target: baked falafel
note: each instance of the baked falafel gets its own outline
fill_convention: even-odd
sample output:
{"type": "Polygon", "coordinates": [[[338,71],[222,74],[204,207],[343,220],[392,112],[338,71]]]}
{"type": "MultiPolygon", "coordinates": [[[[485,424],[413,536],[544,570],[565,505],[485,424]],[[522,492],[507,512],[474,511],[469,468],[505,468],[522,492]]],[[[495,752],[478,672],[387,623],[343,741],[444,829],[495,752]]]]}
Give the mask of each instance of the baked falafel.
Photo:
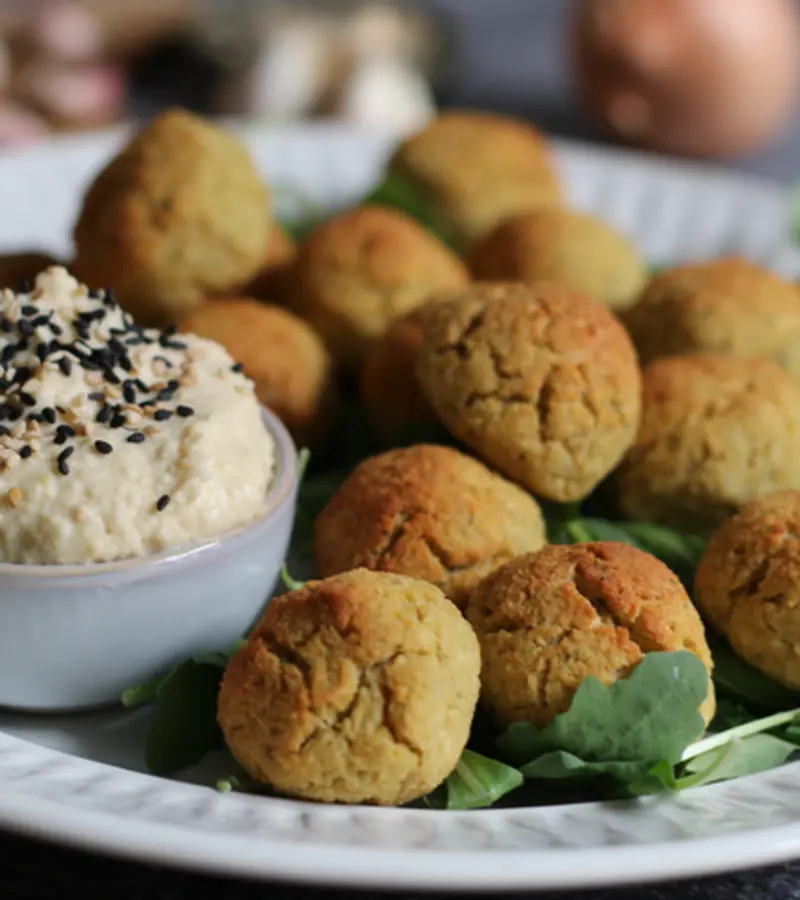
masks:
{"type": "Polygon", "coordinates": [[[157,325],[172,321],[213,294],[234,293],[254,277],[263,260],[271,222],[269,192],[244,145],[229,131],[184,110],[171,108],[138,132],[96,177],[86,193],[74,231],[76,249],[75,272],[87,284],[113,287],[120,302],[140,323],[157,325]]]}
{"type": "Polygon", "coordinates": [[[758,264],[735,256],[684,265],[661,272],[653,278],[637,303],[623,314],[623,320],[638,350],[641,362],[645,364],[661,356],[697,354],[718,354],[738,357],[767,359],[780,364],[796,377],[800,377],[800,293],[796,285],[777,276],[758,264]]]}
{"type": "Polygon", "coordinates": [[[417,363],[418,379],[435,412],[450,431],[498,470],[544,498],[562,502],[584,499],[617,464],[635,438],[640,416],[640,374],[635,354],[625,329],[604,306],[587,295],[553,283],[532,284],[474,284],[455,299],[438,303],[426,328],[417,363]]]}
{"type": "MultiPolygon", "coordinates": [[[[541,727],[568,709],[581,683],[590,675],[607,685],[629,675],[649,651],[689,651],[697,655],[711,674],[712,661],[701,620],[680,581],[659,559],[623,543],[598,542],[572,545],[550,545],[535,553],[517,558],[492,573],[477,586],[468,598],[467,617],[479,637],[482,658],[481,687],[482,703],[501,727],[524,720],[541,727]]],[[[713,683],[709,680],[709,695],[700,710],[706,723],[712,719],[715,708],[713,683]]]]}
{"type": "Polygon", "coordinates": [[[363,461],[342,484],[315,522],[315,556],[318,572],[324,576],[360,567],[408,575],[435,583],[458,607],[463,608],[467,592],[487,573],[516,556],[541,548],[546,540],[544,520],[537,502],[521,488],[497,475],[476,460],[451,448],[433,445],[420,445],[389,451],[363,461]]]}
{"type": "Polygon", "coordinates": [[[400,805],[435,789],[455,768],[468,738],[479,691],[480,654],[476,635],[454,606],[431,584],[398,575],[358,570],[319,581],[271,600],[261,621],[226,668],[218,698],[218,719],[229,749],[252,777],[287,795],[326,802],[400,805]]]}
{"type": "Polygon", "coordinates": [[[258,272],[244,293],[249,296],[253,296],[272,302],[284,302],[291,291],[291,271],[297,256],[297,245],[285,228],[277,222],[273,222],[270,229],[266,253],[258,272]]]}
{"type": "Polygon", "coordinates": [[[714,533],[700,562],[695,579],[695,600],[703,615],[726,637],[733,648],[745,661],[772,679],[792,689],[800,691],[800,538],[800,491],[787,491],[766,496],[746,503],[714,533]]]}
{"type": "Polygon", "coordinates": [[[185,314],[180,320],[179,329],[216,341],[226,348],[232,357],[242,364],[247,375],[253,380],[258,400],[278,415],[299,445],[320,449],[332,431],[340,404],[332,360],[321,338],[308,323],[285,309],[265,304],[248,297],[209,300],[185,314]]]}
{"type": "Polygon", "coordinates": [[[291,307],[314,325],[322,335],[338,363],[346,370],[355,371],[362,363],[371,344],[384,333],[395,319],[424,304],[430,295],[442,290],[461,288],[470,281],[466,267],[450,249],[403,212],[378,206],[362,206],[336,216],[316,228],[300,247],[294,268],[291,307]]]}
{"type": "Polygon", "coordinates": [[[632,242],[611,226],[596,217],[565,208],[553,207],[523,214],[505,220],[474,245],[467,259],[474,279],[485,281],[553,281],[587,293],[615,311],[631,306],[638,298],[647,281],[649,271],[632,242]]]}
{"type": "Polygon", "coordinates": [[[657,522],[699,534],[709,533],[746,501],[781,490],[800,488],[800,456],[797,451],[800,434],[800,384],[777,364],[763,360],[707,355],[664,357],[649,364],[643,371],[643,412],[639,434],[619,468],[616,479],[621,512],[629,518],[657,522]]]}
{"type": "Polygon", "coordinates": [[[389,172],[406,179],[424,194],[460,244],[466,245],[487,232],[504,219],[515,214],[562,203],[562,189],[547,140],[541,132],[526,122],[502,115],[467,111],[449,111],[441,114],[419,132],[405,139],[390,160],[389,172]]]}

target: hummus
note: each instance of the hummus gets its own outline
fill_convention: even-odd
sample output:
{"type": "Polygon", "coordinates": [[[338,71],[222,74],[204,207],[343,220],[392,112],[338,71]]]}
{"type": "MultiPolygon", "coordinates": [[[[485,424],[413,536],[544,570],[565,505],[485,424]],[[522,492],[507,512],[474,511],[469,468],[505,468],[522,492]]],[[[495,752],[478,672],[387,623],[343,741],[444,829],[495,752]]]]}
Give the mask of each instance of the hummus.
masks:
{"type": "Polygon", "coordinates": [[[4,290],[0,296],[0,561],[24,564],[78,564],[141,556],[216,535],[254,519],[261,511],[274,468],[274,444],[262,421],[252,385],[221,345],[198,337],[137,327],[116,302],[111,291],[89,291],[61,267],[52,267],[38,276],[31,292],[4,290]]]}

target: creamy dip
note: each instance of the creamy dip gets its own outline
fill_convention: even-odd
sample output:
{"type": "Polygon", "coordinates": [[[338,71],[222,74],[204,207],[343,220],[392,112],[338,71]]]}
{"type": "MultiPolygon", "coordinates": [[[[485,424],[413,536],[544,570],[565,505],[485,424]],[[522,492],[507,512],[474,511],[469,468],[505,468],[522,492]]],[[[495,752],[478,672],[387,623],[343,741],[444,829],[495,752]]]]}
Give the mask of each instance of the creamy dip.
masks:
{"type": "Polygon", "coordinates": [[[215,535],[254,519],[261,511],[274,468],[274,442],[262,423],[252,385],[222,347],[200,337],[137,327],[116,302],[111,291],[89,291],[61,267],[52,267],[38,276],[32,290],[15,293],[7,289],[0,294],[0,561],[27,564],[76,564],[142,556],[215,535]]]}

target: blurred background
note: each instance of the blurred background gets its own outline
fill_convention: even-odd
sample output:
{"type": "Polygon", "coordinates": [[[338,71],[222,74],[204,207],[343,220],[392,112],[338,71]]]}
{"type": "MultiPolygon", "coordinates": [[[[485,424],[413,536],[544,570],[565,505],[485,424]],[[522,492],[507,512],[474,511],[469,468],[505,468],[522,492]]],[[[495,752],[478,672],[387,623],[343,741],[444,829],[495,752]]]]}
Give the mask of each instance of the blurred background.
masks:
{"type": "Polygon", "coordinates": [[[788,182],[800,171],[800,47],[797,0],[418,0],[412,3],[347,0],[0,0],[0,150],[15,149],[59,132],[104,128],[178,103],[210,115],[250,117],[266,121],[340,119],[364,128],[414,130],[442,106],[470,106],[513,113],[530,119],[552,133],[612,144],[626,144],[678,156],[701,157],[788,182]]]}

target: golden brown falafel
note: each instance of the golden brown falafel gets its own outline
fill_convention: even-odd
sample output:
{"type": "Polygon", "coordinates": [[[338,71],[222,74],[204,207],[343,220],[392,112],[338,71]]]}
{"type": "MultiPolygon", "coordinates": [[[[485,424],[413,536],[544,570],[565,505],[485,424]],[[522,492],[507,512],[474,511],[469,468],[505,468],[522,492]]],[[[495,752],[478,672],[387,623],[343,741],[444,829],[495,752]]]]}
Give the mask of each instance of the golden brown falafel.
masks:
{"type": "Polygon", "coordinates": [[[113,286],[122,305],[143,324],[160,324],[172,320],[214,294],[233,292],[252,280],[263,260],[270,229],[270,195],[245,147],[229,132],[186,111],[175,109],[164,112],[138,133],[98,175],[88,190],[74,232],[77,253],[75,272],[87,284],[113,286]]]}
{"type": "Polygon", "coordinates": [[[266,255],[257,274],[244,293],[273,302],[284,302],[291,292],[291,272],[297,256],[297,245],[286,229],[277,222],[273,222],[270,229],[266,255]]]}
{"type": "Polygon", "coordinates": [[[430,792],[454,770],[468,737],[479,691],[480,654],[475,634],[453,605],[431,584],[395,575],[358,570],[320,581],[272,600],[262,620],[226,668],[218,700],[218,718],[229,749],[251,775],[286,794],[324,802],[402,804],[430,792]]]}
{"type": "Polygon", "coordinates": [[[38,251],[24,251],[16,253],[4,254],[0,255],[0,288],[7,288],[17,289],[24,281],[33,282],[38,274],[53,266],[61,266],[65,264],[49,255],[38,251]]]}
{"type": "Polygon", "coordinates": [[[503,221],[472,248],[468,260],[474,279],[486,281],[553,281],[589,294],[613,310],[624,309],[636,301],[647,280],[647,269],[633,244],[611,226],[594,217],[564,208],[555,207],[523,214],[503,221]]]}
{"type": "Polygon", "coordinates": [[[800,538],[800,491],[788,491],[774,494],[748,502],[713,535],[697,570],[695,582],[695,599],[698,606],[711,623],[725,635],[736,652],[747,662],[768,676],[794,690],[800,690],[800,538]]]}
{"type": "Polygon", "coordinates": [[[700,355],[662,358],[646,366],[643,373],[643,412],[640,430],[617,474],[620,509],[629,518],[658,522],[702,534],[716,527],[745,501],[780,490],[800,488],[800,456],[797,451],[800,434],[800,385],[777,364],[759,360],[700,355]]]}
{"type": "Polygon", "coordinates": [[[342,485],[319,516],[315,525],[315,554],[318,571],[324,576],[359,567],[392,572],[424,579],[438,585],[459,607],[463,607],[467,591],[490,571],[518,555],[538,549],[546,542],[545,527],[539,505],[525,491],[494,473],[479,462],[451,448],[433,445],[420,445],[379,454],[362,462],[342,485]]]}
{"type": "MultiPolygon", "coordinates": [[[[712,661],[701,620],[679,580],[659,559],[623,543],[599,542],[573,545],[551,545],[504,565],[481,582],[468,598],[467,616],[482,643],[482,701],[500,726],[523,720],[543,726],[568,709],[580,684],[590,675],[608,685],[630,674],[647,652],[688,650],[696,655],[711,673],[712,661]]],[[[713,684],[709,682],[709,696],[700,710],[707,723],[715,711],[713,684]]]]}
{"type": "Polygon", "coordinates": [[[392,323],[386,333],[373,344],[369,351],[360,375],[360,397],[368,419],[376,434],[388,445],[415,430],[433,431],[441,424],[421,389],[416,373],[416,364],[426,325],[430,319],[435,297],[429,302],[392,323]]]}
{"type": "Polygon", "coordinates": [[[518,213],[560,204],[562,191],[547,140],[536,128],[525,122],[500,115],[467,111],[452,111],[441,114],[422,130],[402,143],[390,162],[389,171],[408,179],[430,199],[439,214],[462,244],[470,242],[487,232],[505,218],[518,213]]]}
{"type": "Polygon", "coordinates": [[[561,502],[583,499],[616,466],[635,436],[640,417],[640,373],[633,348],[623,327],[605,307],[583,294],[557,284],[543,282],[535,285],[475,284],[456,299],[437,304],[418,356],[417,373],[425,394],[448,429],[499,470],[543,497],[561,502]]]}
{"type": "Polygon", "coordinates": [[[740,258],[723,258],[685,265],[662,272],[655,276],[636,305],[624,313],[623,320],[633,339],[643,365],[663,355],[719,354],[745,358],[762,358],[780,364],[796,377],[800,377],[800,293],[796,285],[782,279],[756,264],[740,258]]]}
{"type": "Polygon", "coordinates": [[[210,300],[184,315],[180,321],[180,330],[215,340],[226,348],[233,358],[242,363],[246,373],[254,382],[258,400],[274,411],[285,424],[298,444],[318,448],[331,432],[339,406],[338,389],[335,381],[332,359],[320,337],[308,323],[286,310],[245,297],[210,300]]]}
{"type": "Polygon", "coordinates": [[[294,270],[291,306],[319,330],[337,360],[345,369],[354,370],[361,364],[371,343],[384,334],[395,319],[424,304],[430,295],[439,291],[463,287],[470,280],[465,266],[448,248],[411,218],[398,211],[377,206],[364,206],[340,214],[318,227],[300,247],[294,270]]]}

